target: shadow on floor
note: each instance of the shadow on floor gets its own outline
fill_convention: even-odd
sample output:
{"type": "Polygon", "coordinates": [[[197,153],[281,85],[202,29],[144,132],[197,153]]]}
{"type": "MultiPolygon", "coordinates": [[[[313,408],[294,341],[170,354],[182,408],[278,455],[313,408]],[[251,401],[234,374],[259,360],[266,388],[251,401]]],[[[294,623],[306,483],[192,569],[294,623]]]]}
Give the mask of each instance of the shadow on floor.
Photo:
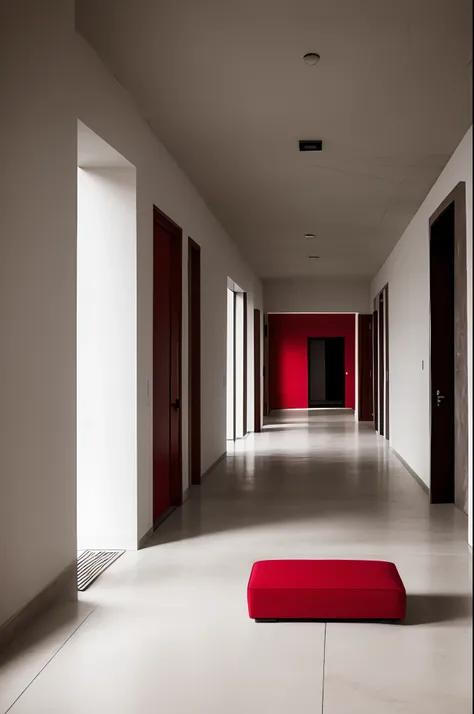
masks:
{"type": "Polygon", "coordinates": [[[472,597],[465,595],[443,594],[409,594],[407,597],[407,612],[406,617],[401,624],[408,626],[433,624],[451,622],[462,620],[468,621],[472,613],[472,597]]]}
{"type": "Polygon", "coordinates": [[[94,611],[94,606],[73,601],[59,606],[50,608],[34,619],[26,629],[22,629],[14,639],[3,646],[0,652],[0,677],[4,666],[16,660],[20,661],[26,652],[34,655],[36,651],[41,655],[41,649],[45,648],[53,656],[94,611]]]}

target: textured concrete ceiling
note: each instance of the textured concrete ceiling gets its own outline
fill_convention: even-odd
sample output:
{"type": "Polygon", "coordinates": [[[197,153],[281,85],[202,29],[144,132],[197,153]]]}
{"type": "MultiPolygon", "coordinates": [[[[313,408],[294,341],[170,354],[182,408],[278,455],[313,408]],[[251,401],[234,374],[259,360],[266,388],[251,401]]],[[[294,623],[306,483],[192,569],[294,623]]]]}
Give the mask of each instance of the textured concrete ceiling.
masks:
{"type": "Polygon", "coordinates": [[[260,276],[331,275],[372,276],[388,255],[471,123],[470,94],[472,46],[471,0],[77,0],[77,27],[136,101],[144,117],[177,160],[260,276]],[[321,137],[324,152],[299,154],[297,141],[321,137]],[[302,56],[308,51],[318,52],[322,59],[314,68],[303,64],[302,56]],[[316,240],[306,241],[304,233],[316,233],[316,240]],[[310,254],[320,255],[320,260],[307,260],[310,254]]]}

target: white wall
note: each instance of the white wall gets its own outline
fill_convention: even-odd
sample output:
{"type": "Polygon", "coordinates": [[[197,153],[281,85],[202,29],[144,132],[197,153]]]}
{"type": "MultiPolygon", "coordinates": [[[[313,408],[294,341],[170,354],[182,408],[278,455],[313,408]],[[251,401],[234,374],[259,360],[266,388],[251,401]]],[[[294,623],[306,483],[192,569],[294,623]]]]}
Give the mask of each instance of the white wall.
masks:
{"type": "Polygon", "coordinates": [[[316,278],[312,279],[304,278],[292,278],[290,279],[269,279],[264,281],[264,298],[265,312],[354,312],[367,313],[372,312],[370,304],[370,280],[316,278]]]}
{"type": "MultiPolygon", "coordinates": [[[[388,259],[372,283],[371,294],[373,298],[385,284],[389,283],[389,348],[390,370],[390,443],[426,484],[430,484],[430,381],[429,366],[430,362],[429,303],[429,218],[444,199],[461,180],[466,182],[467,240],[468,298],[468,349],[469,439],[469,504],[472,497],[472,387],[473,383],[472,362],[472,328],[473,320],[472,297],[472,126],[463,139],[388,259]],[[425,371],[421,369],[422,359],[425,364],[425,371]]],[[[469,517],[469,542],[472,546],[472,508],[469,517]]]]}
{"type": "Polygon", "coordinates": [[[138,538],[142,537],[152,525],[151,408],[147,399],[147,382],[152,376],[153,213],[152,208],[154,203],[183,229],[183,475],[183,489],[188,487],[188,443],[187,420],[188,388],[187,239],[190,235],[201,247],[202,293],[202,466],[203,472],[226,451],[226,288],[229,275],[251,296],[257,307],[262,307],[262,285],[243,260],[236,246],[229,238],[185,175],[139,114],[132,100],[114,79],[90,46],[77,34],[75,44],[76,70],[73,84],[78,118],[133,164],[137,171],[137,360],[138,518],[138,538]]]}
{"type": "Polygon", "coordinates": [[[134,168],[78,170],[77,298],[77,528],[79,549],[134,549],[137,544],[137,404],[136,281],[136,173],[134,168]]]}
{"type": "MultiPolygon", "coordinates": [[[[153,203],[182,227],[185,244],[183,252],[183,414],[187,414],[187,235],[191,235],[202,247],[202,461],[203,471],[225,451],[226,279],[230,273],[253,298],[257,307],[262,307],[261,284],[180,168],[152,133],[128,94],[121,88],[86,42],[74,33],[74,0],[18,0],[0,5],[0,95],[3,101],[0,140],[2,175],[0,218],[0,323],[3,337],[0,352],[0,542],[9,546],[0,550],[2,593],[0,600],[0,624],[20,609],[74,561],[76,552],[76,229],[77,119],[81,120],[137,167],[137,407],[138,539],[152,526],[151,407],[147,398],[147,384],[152,372],[152,295],[153,203]]],[[[183,419],[183,487],[187,488],[187,418],[183,419]]]]}
{"type": "Polygon", "coordinates": [[[70,0],[18,0],[0,5],[0,86],[1,108],[0,152],[2,164],[0,195],[0,535],[0,625],[20,609],[74,561],[76,544],[75,473],[76,415],[75,400],[76,378],[76,119],[69,93],[72,73],[70,49],[74,36],[74,3],[70,0]]]}
{"type": "MultiPolygon", "coordinates": [[[[156,139],[145,122],[141,119],[129,97],[113,79],[92,49],[81,37],[76,36],[77,74],[76,81],[79,118],[137,167],[138,353],[138,532],[140,538],[152,525],[151,501],[152,487],[151,456],[151,410],[147,402],[146,385],[152,374],[152,205],[156,205],[182,227],[185,246],[183,253],[183,414],[187,409],[187,235],[201,245],[202,295],[202,467],[204,472],[225,450],[226,370],[226,298],[227,276],[231,275],[261,305],[261,284],[244,262],[235,246],[212,215],[201,198],[166,150],[156,139]]],[[[183,486],[188,486],[187,462],[187,421],[183,418],[183,486]]]]}

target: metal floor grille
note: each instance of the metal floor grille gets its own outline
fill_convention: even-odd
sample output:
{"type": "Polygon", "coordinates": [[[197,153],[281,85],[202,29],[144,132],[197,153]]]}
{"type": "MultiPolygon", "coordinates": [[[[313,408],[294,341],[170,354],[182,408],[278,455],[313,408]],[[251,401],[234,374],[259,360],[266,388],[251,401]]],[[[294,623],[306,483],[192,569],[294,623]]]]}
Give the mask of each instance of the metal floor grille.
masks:
{"type": "Polygon", "coordinates": [[[77,587],[79,591],[83,591],[87,589],[96,578],[124,553],[124,551],[104,551],[86,550],[78,553],[77,568],[77,587]]]}

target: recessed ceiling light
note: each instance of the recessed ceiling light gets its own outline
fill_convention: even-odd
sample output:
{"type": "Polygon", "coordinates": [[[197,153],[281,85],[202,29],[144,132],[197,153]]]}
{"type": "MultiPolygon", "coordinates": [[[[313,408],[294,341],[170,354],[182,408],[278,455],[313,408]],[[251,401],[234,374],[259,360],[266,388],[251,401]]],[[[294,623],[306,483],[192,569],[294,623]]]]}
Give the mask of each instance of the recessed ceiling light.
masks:
{"type": "Polygon", "coordinates": [[[312,233],[308,233],[306,234],[305,235],[305,239],[315,239],[316,237],[316,235],[312,233]]]}
{"type": "Polygon", "coordinates": [[[308,65],[312,66],[316,65],[319,61],[320,59],[320,55],[316,53],[310,52],[311,53],[306,53],[303,57],[304,62],[308,65]]]}
{"type": "Polygon", "coordinates": [[[318,255],[311,255],[307,257],[310,259],[316,260],[321,258],[320,257],[319,255],[318,255]]]}

